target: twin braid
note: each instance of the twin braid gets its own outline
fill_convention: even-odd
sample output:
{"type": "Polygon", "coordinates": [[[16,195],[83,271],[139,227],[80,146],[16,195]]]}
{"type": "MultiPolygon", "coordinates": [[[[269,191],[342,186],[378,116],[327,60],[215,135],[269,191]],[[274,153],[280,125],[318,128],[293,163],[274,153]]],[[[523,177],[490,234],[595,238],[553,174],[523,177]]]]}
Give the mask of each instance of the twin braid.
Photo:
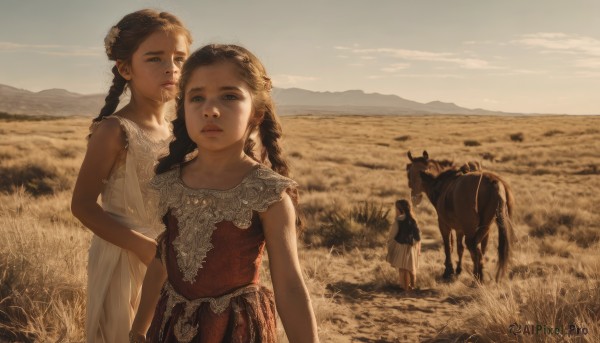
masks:
{"type": "MultiPolygon", "coordinates": [[[[282,128],[273,110],[273,104],[269,101],[265,107],[265,112],[261,123],[259,127],[261,140],[262,145],[264,148],[261,158],[263,161],[268,157],[272,170],[285,177],[289,177],[289,166],[283,155],[279,141],[282,135],[282,128]]],[[[303,214],[298,205],[299,201],[299,193],[297,188],[290,189],[288,193],[294,205],[296,212],[296,227],[298,234],[302,233],[304,226],[303,214]]],[[[248,142],[251,139],[247,139],[246,146],[249,146],[248,142]]]]}
{"type": "Polygon", "coordinates": [[[121,76],[116,65],[112,67],[112,72],[114,76],[113,79],[112,84],[109,90],[108,94],[105,99],[105,104],[101,110],[99,116],[93,119],[93,122],[97,122],[101,121],[103,117],[110,115],[114,113],[120,101],[120,97],[123,93],[127,84],[127,80],[121,76]]]}
{"type": "Polygon", "coordinates": [[[244,153],[250,157],[254,160],[258,162],[258,161],[254,153],[254,149],[256,145],[256,144],[249,136],[246,140],[244,147],[244,153]]]}
{"type": "Polygon", "coordinates": [[[279,142],[282,135],[282,131],[281,126],[270,105],[267,105],[265,113],[259,128],[260,132],[261,142],[264,148],[261,158],[264,161],[267,157],[273,170],[283,176],[289,176],[289,167],[287,162],[284,158],[279,142]]]}
{"type": "Polygon", "coordinates": [[[167,155],[160,158],[155,169],[156,174],[160,174],[168,171],[175,166],[184,162],[187,155],[195,151],[197,147],[196,143],[190,138],[186,127],[184,115],[183,100],[178,98],[177,103],[177,116],[172,122],[174,139],[169,143],[169,152],[167,155]]]}

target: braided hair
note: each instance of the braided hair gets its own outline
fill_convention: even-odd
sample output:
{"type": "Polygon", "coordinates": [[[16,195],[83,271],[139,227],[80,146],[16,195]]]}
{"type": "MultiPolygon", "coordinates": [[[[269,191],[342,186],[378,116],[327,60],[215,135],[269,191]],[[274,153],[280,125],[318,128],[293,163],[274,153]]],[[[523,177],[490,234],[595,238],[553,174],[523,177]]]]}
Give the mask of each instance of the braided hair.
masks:
{"type": "MultiPolygon", "coordinates": [[[[147,37],[156,32],[162,30],[162,31],[175,32],[184,35],[188,44],[191,44],[191,36],[189,32],[178,18],[172,14],[167,12],[161,12],[150,9],[144,9],[126,15],[114,26],[110,29],[105,39],[105,48],[107,56],[110,61],[115,61],[120,60],[129,64],[134,53],[140,45],[147,37]]],[[[118,106],[120,101],[120,97],[123,93],[127,85],[127,80],[120,74],[116,65],[112,67],[113,78],[112,83],[108,93],[105,99],[105,103],[97,117],[93,119],[93,123],[101,121],[103,117],[113,114],[118,106]]]]}

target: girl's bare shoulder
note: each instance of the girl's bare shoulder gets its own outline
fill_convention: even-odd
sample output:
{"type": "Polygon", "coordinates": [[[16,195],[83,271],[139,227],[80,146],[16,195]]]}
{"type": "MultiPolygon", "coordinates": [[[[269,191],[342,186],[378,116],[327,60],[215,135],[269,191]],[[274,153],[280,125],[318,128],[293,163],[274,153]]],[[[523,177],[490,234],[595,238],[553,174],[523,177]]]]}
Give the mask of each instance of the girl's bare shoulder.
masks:
{"type": "Polygon", "coordinates": [[[90,127],[89,145],[101,144],[106,148],[116,150],[122,150],[127,148],[128,144],[128,138],[126,129],[121,119],[116,116],[112,115],[103,118],[101,121],[92,123],[90,127]]]}

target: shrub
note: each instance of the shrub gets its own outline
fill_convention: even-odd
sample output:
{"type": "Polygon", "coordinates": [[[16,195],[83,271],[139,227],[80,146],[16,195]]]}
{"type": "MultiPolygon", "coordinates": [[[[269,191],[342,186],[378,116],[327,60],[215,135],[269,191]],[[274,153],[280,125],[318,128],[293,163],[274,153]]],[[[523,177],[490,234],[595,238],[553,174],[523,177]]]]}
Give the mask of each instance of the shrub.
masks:
{"type": "Polygon", "coordinates": [[[596,175],[600,174],[600,170],[596,164],[590,164],[583,169],[579,171],[574,173],[574,174],[579,175],[596,175]]]}
{"type": "Polygon", "coordinates": [[[479,146],[482,144],[479,141],[475,140],[465,140],[464,143],[465,146],[479,146]]]}
{"type": "Polygon", "coordinates": [[[399,141],[402,142],[406,141],[410,139],[410,136],[408,135],[402,135],[404,136],[399,136],[394,138],[395,141],[399,141]]]}
{"type": "Polygon", "coordinates": [[[0,121],[12,122],[17,121],[36,121],[53,120],[62,119],[66,117],[60,116],[37,115],[17,114],[11,114],[4,112],[0,112],[0,121]]]}
{"type": "Polygon", "coordinates": [[[15,188],[23,187],[29,193],[36,196],[54,194],[59,191],[69,189],[71,181],[63,172],[60,172],[56,166],[45,161],[30,161],[23,165],[7,166],[8,167],[0,166],[0,175],[3,176],[0,183],[0,192],[12,192],[15,188]]]}
{"type": "Polygon", "coordinates": [[[353,164],[356,166],[375,170],[382,169],[392,170],[394,169],[392,166],[385,164],[373,162],[368,162],[360,161],[353,164]]]}
{"type": "Polygon", "coordinates": [[[294,151],[290,153],[290,157],[294,158],[301,159],[303,158],[303,154],[302,153],[297,151],[294,151]]]}
{"type": "Polygon", "coordinates": [[[389,228],[390,223],[388,219],[389,210],[384,209],[383,205],[377,205],[366,200],[349,211],[341,210],[332,210],[325,213],[320,220],[321,224],[318,234],[314,232],[308,234],[312,243],[328,247],[337,246],[343,246],[348,248],[381,246],[384,240],[385,234],[389,228]],[[315,239],[315,236],[319,236],[319,240],[315,239]]]}
{"type": "Polygon", "coordinates": [[[523,142],[524,140],[524,134],[519,132],[519,133],[510,134],[510,140],[514,142],[523,142]]]}
{"type": "Polygon", "coordinates": [[[544,133],[543,136],[548,137],[550,137],[559,134],[564,134],[564,132],[560,130],[557,130],[553,129],[555,130],[550,130],[544,133]]]}
{"type": "Polygon", "coordinates": [[[496,160],[496,156],[494,154],[487,152],[486,152],[481,155],[484,160],[488,160],[493,162],[494,161],[496,160]]]}
{"type": "Polygon", "coordinates": [[[377,205],[372,202],[364,201],[352,209],[351,213],[351,217],[358,223],[363,224],[368,228],[380,233],[388,230],[390,223],[388,219],[389,209],[385,209],[382,204],[377,205]]]}

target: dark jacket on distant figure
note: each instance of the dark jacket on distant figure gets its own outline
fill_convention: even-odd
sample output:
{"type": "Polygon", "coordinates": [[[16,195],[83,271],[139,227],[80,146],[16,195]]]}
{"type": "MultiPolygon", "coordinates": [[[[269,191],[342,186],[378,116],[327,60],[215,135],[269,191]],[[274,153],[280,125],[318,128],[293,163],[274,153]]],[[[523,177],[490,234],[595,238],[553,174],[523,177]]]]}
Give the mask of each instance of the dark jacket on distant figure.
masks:
{"type": "Polygon", "coordinates": [[[394,238],[397,243],[402,244],[407,244],[412,245],[416,242],[420,242],[420,230],[418,227],[416,222],[411,218],[407,218],[404,220],[397,219],[398,228],[398,232],[394,238]]]}

